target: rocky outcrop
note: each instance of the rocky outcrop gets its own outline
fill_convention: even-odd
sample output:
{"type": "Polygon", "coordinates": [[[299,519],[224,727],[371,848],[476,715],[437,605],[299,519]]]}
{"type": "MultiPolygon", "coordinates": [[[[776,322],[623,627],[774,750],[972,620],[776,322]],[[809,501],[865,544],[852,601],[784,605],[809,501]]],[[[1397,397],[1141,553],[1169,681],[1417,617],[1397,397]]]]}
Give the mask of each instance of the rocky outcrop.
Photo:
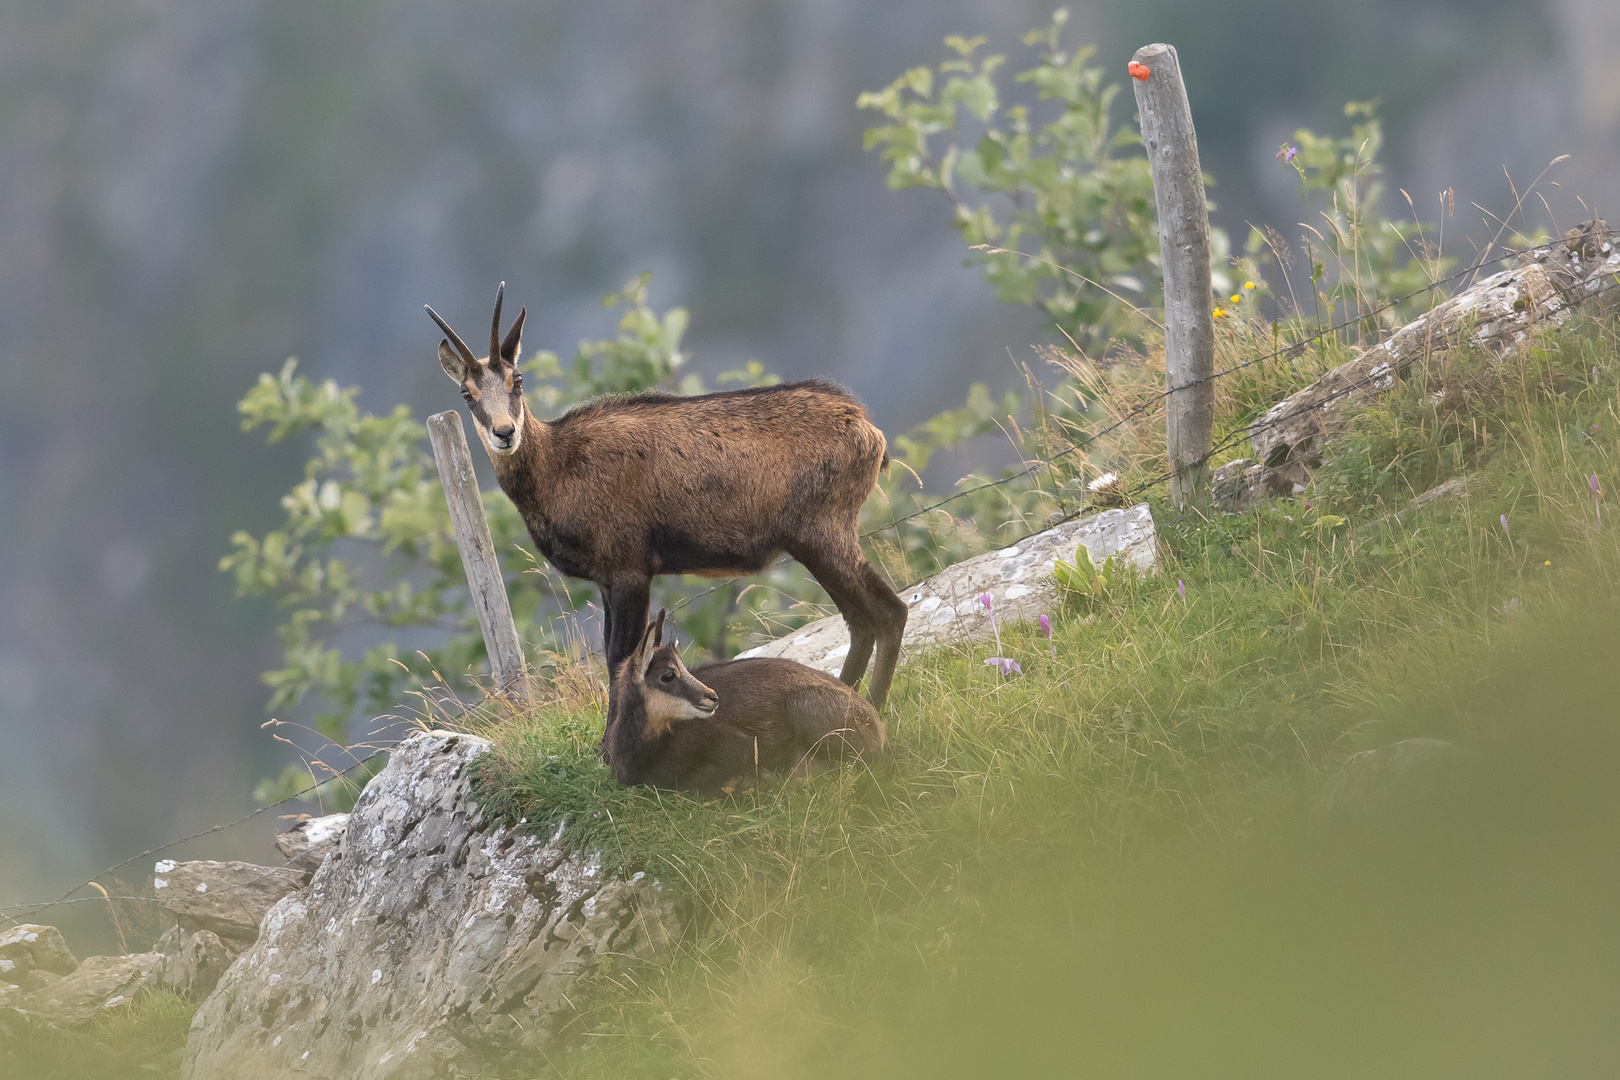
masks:
{"type": "Polygon", "coordinates": [[[63,975],[70,973],[78,966],[78,961],[72,954],[59,930],[51,925],[19,924],[0,933],[0,982],[19,985],[28,973],[36,969],[63,975]]]}
{"type": "Polygon", "coordinates": [[[0,1000],[0,1031],[13,1027],[74,1027],[85,1023],[102,1013],[127,1006],[154,978],[164,959],[161,954],[151,952],[124,956],[96,956],[86,959],[67,975],[59,976],[42,968],[31,971],[20,992],[13,991],[0,1000]]]}
{"type": "Polygon", "coordinates": [[[1303,477],[1296,477],[1284,469],[1274,469],[1249,459],[1238,459],[1215,470],[1211,480],[1212,496],[1216,509],[1232,513],[1241,513],[1272,498],[1302,492],[1304,488],[1303,477]]]}
{"type": "Polygon", "coordinates": [[[485,822],[471,800],[468,767],[489,745],[480,738],[440,731],[415,734],[395,750],[386,769],[369,783],[356,805],[336,851],[324,861],[308,887],[281,900],[265,915],[258,940],[234,962],[193,1020],[183,1075],[200,1080],[238,1075],[320,1077],[367,1080],[437,1076],[475,1044],[485,1058],[546,1048],[572,1008],[568,1000],[578,978],[607,956],[644,955],[666,947],[678,933],[674,909],[656,880],[603,862],[596,852],[573,850],[565,824],[545,838],[485,822]]]}
{"type": "Polygon", "coordinates": [[[345,812],[317,817],[301,814],[292,829],[277,834],[274,840],[276,847],[292,866],[312,874],[328,854],[335,850],[349,819],[345,812]]]}
{"type": "Polygon", "coordinates": [[[1538,324],[1562,324],[1575,304],[1600,309],[1615,291],[1615,275],[1620,272],[1620,254],[1605,223],[1598,219],[1567,234],[1564,241],[1522,256],[1518,267],[1485,278],[1394,332],[1390,338],[1329,372],[1309,386],[1273,405],[1249,427],[1250,438],[1262,464],[1274,468],[1313,464],[1319,458],[1321,444],[1344,431],[1348,405],[1373,400],[1389,390],[1406,369],[1465,343],[1500,354],[1519,342],[1538,324]]]}
{"type": "Polygon", "coordinates": [[[170,928],[152,948],[164,957],[157,976],[162,983],[185,995],[200,998],[211,992],[231,962],[245,948],[245,943],[228,941],[207,930],[189,931],[179,926],[170,928]]]}
{"type": "Polygon", "coordinates": [[[270,867],[244,862],[189,861],[179,863],[165,860],[156,864],[151,884],[154,894],[177,918],[181,928],[191,932],[207,930],[221,937],[247,943],[257,936],[263,916],[278,900],[306,884],[310,872],[296,867],[270,867]]]}
{"type": "MultiPolygon", "coordinates": [[[[979,597],[989,593],[997,620],[1001,625],[1030,620],[1058,605],[1052,570],[1058,560],[1071,561],[1082,543],[1098,566],[1113,554],[1140,570],[1153,568],[1156,558],[1156,536],[1149,506],[1142,504],[1130,508],[1109,510],[1038,533],[1015,546],[965,560],[902,592],[909,609],[901,650],[902,659],[935,645],[992,640],[991,617],[979,597]]],[[[808,624],[792,634],[738,654],[738,659],[757,656],[786,658],[836,675],[849,649],[848,629],[840,615],[808,624]]]]}
{"type": "Polygon", "coordinates": [[[1449,742],[1427,737],[1414,737],[1353,755],[1325,784],[1311,812],[1312,828],[1320,834],[1331,835],[1391,823],[1406,814],[1418,801],[1432,798],[1454,778],[1460,752],[1449,742]]]}

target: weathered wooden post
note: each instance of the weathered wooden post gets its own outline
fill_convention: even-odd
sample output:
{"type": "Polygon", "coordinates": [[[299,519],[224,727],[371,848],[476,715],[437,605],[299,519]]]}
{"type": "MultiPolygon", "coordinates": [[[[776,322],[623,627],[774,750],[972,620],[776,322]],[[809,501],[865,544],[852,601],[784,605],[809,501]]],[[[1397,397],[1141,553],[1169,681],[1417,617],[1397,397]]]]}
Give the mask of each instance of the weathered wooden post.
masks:
{"type": "Polygon", "coordinates": [[[488,652],[496,692],[522,705],[529,700],[526,664],[484,510],[463,425],[458,412],[448,411],[429,416],[426,427],[449,508],[471,595],[488,652]]]}
{"type": "Polygon", "coordinates": [[[1171,501],[1174,506],[1204,508],[1210,506],[1210,469],[1206,459],[1212,444],[1214,389],[1212,385],[1214,341],[1208,213],[1192,118],[1175,48],[1166,44],[1152,44],[1136,51],[1130,69],[1155,192],[1164,279],[1167,383],[1166,416],[1171,501]]]}

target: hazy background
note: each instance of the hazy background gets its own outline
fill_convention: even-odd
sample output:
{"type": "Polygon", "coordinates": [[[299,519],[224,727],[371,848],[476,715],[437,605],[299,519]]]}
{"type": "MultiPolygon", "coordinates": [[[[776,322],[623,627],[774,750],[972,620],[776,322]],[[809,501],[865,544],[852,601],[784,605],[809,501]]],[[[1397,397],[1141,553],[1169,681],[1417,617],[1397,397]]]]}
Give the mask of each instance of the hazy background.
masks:
{"type": "MultiPolygon", "coordinates": [[[[563,352],[613,329],[600,295],[651,269],[655,307],[689,306],[695,368],[709,376],[755,356],[786,376],[830,375],[855,389],[890,433],[958,403],[973,379],[1009,387],[1041,321],[999,303],[968,269],[938,192],[888,192],[853,99],[916,64],[939,62],[945,33],[985,34],[1022,69],[1021,32],[1045,23],[1054,4],[1027,0],[557,0],[553,3],[264,0],[13,0],[0,7],[0,904],[54,895],[116,858],[247,811],[252,781],[280,771],[284,753],[265,735],[261,671],[276,662],[275,610],[237,601],[215,566],[233,530],[270,528],[304,451],[239,432],[234,404],[258,374],[296,354],[309,374],[360,384],[373,411],[407,400],[421,414],[457,404],[435,361],[426,301],[475,338],[498,279],[531,311],[527,344],[563,352]]],[[[1344,134],[1343,101],[1382,97],[1390,177],[1432,218],[1438,190],[1456,187],[1459,226],[1486,237],[1471,201],[1506,212],[1505,166],[1522,184],[1566,151],[1553,204],[1561,226],[1578,219],[1577,193],[1602,211],[1620,203],[1620,10],[1611,0],[1336,0],[1100,0],[1072,4],[1071,41],[1093,40],[1119,80],[1134,48],[1160,39],[1178,45],[1221,224],[1240,242],[1248,220],[1298,234],[1297,183],[1272,155],[1297,125],[1344,134]]],[[[194,846],[196,857],[266,856],[266,825],[194,846]]]]}

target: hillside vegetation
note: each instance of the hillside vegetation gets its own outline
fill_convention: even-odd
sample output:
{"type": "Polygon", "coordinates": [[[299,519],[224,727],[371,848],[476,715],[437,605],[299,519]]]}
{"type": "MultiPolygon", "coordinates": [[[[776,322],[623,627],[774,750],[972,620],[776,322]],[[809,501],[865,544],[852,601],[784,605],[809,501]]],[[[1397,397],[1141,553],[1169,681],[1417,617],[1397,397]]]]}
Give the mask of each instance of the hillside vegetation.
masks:
{"type": "Polygon", "coordinates": [[[602,709],[582,696],[484,727],[498,742],[479,779],[488,810],[541,831],[566,817],[607,852],[645,866],[690,903],[693,937],[672,962],[609,971],[593,979],[567,1052],[534,1070],[584,1076],[1012,1075],[1027,1069],[1103,1075],[1510,1075],[1533,1062],[1575,1066],[1600,1049],[1581,1017],[1613,996],[1615,930],[1591,902],[1614,891],[1609,784],[1592,782],[1614,739],[1618,522],[1600,525],[1598,488],[1614,491],[1620,419],[1615,323],[1595,322],[1520,350],[1499,366],[1461,354],[1414,374],[1332,448],[1309,493],[1235,517],[1178,518],[1156,505],[1162,568],[1094,601],[1053,611],[1050,642],[1033,625],[1003,630],[1004,650],[1024,671],[1004,678],[975,651],[934,651],[904,668],[888,707],[891,761],[717,800],[618,788],[595,758],[602,709]],[[1461,780],[1381,826],[1326,833],[1306,827],[1321,783],[1354,751],[1420,734],[1463,747],[1461,780]],[[1409,510],[1412,497],[1443,480],[1466,476],[1466,495],[1409,510]]]}
{"type": "MultiPolygon", "coordinates": [[[[616,786],[595,757],[602,719],[600,672],[568,665],[551,673],[552,702],[522,716],[427,709],[423,723],[460,725],[496,740],[476,782],[488,812],[540,832],[567,818],[576,842],[649,869],[683,904],[690,933],[672,958],[603,968],[582,984],[564,1049],[512,1076],[1191,1075],[1584,1075],[1613,1056],[1617,930],[1615,737],[1620,685],[1620,524],[1598,518],[1620,481],[1620,323],[1598,319],[1545,335],[1501,362],[1457,353],[1412,374],[1329,449],[1308,493],[1235,516],[1179,517],[1155,503],[1161,568],[1051,611],[1051,639],[1033,625],[1002,628],[1003,649],[1023,670],[1009,677],[982,663],[989,649],[928,652],[902,669],[887,712],[890,759],[714,800],[616,786]],[[1322,785],[1353,752],[1419,734],[1453,741],[1459,757],[1364,822],[1312,819],[1322,785]],[[1415,494],[1462,477],[1467,493],[1412,509],[1415,494]]],[[[9,1046],[6,1065],[38,1078],[172,1074],[192,1005],[166,993],[89,1032],[9,1046]]],[[[1298,368],[1258,364],[1221,398],[1225,426],[1300,385],[1298,368]]],[[[1129,408],[1141,391],[1135,378],[1106,389],[1105,410],[1129,408]]]]}

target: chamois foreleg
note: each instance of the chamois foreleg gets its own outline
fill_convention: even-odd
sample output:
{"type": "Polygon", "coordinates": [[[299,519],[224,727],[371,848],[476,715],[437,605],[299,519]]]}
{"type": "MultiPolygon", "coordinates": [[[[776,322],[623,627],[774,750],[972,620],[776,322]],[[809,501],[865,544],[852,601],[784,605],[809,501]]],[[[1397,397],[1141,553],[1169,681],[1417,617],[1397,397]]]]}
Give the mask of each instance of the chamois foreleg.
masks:
{"type": "MultiPolygon", "coordinates": [[[[597,582],[602,609],[605,660],[610,679],[625,659],[637,652],[643,635],[647,633],[650,598],[650,579],[644,577],[627,581],[621,578],[613,582],[597,582]]],[[[609,732],[605,729],[599,748],[599,756],[606,762],[612,759],[609,732]]],[[[627,784],[641,781],[620,779],[627,784]]]]}
{"type": "Polygon", "coordinates": [[[602,589],[606,615],[604,629],[605,659],[609,672],[616,671],[620,663],[636,652],[648,625],[648,613],[650,602],[650,578],[643,576],[620,576],[602,589]]]}

